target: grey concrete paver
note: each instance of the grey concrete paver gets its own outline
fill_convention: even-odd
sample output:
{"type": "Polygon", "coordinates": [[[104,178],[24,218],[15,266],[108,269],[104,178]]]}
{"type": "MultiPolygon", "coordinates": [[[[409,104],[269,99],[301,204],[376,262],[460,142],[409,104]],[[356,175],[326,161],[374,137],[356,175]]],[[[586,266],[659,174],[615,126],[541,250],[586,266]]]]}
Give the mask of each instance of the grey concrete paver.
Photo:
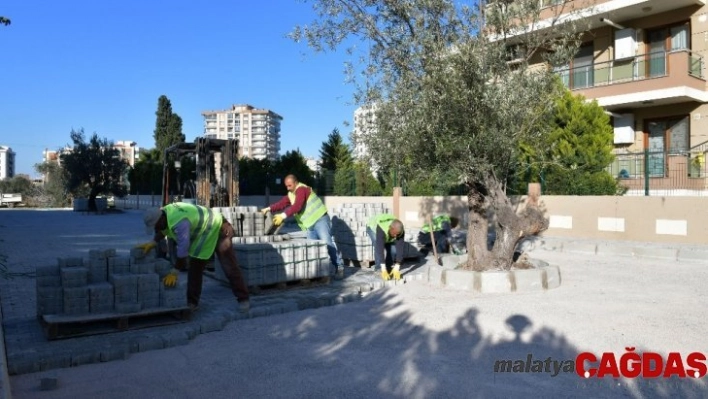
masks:
{"type": "MultiPolygon", "coordinates": [[[[371,287],[379,277],[375,274],[358,268],[346,267],[344,280],[333,280],[328,284],[293,286],[287,289],[266,289],[252,296],[251,310],[247,316],[237,312],[237,303],[230,290],[210,272],[204,280],[200,309],[186,322],[167,326],[48,341],[36,316],[36,294],[34,272],[36,267],[55,264],[60,257],[88,257],[88,252],[93,249],[115,248],[118,255],[128,255],[134,245],[150,239],[142,229],[142,211],[90,215],[68,211],[51,211],[17,210],[3,213],[2,226],[3,240],[0,247],[8,257],[8,268],[14,278],[0,281],[0,297],[4,314],[3,323],[7,348],[8,371],[12,375],[124,358],[126,353],[136,353],[184,344],[198,335],[222,330],[228,323],[249,318],[260,317],[354,301],[361,298],[362,287],[371,287]]],[[[186,273],[182,273],[179,278],[186,279],[186,273]]],[[[419,265],[407,264],[406,269],[419,265]]],[[[414,273],[423,273],[421,268],[414,273]]]]}

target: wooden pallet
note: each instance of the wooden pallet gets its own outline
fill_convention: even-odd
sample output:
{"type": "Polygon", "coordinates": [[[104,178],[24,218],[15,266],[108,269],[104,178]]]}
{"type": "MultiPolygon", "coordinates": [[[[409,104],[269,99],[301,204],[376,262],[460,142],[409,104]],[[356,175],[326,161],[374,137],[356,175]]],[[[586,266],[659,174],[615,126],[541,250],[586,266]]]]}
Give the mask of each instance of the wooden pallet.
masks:
{"type": "Polygon", "coordinates": [[[126,314],[112,313],[76,315],[43,315],[40,320],[47,339],[51,340],[109,333],[174,324],[188,321],[191,316],[191,311],[188,307],[164,309],[157,308],[144,310],[139,312],[126,314]]]}
{"type": "Polygon", "coordinates": [[[331,282],[330,276],[325,276],[309,279],[301,279],[270,284],[248,286],[248,288],[250,293],[255,294],[259,294],[275,290],[284,290],[312,286],[328,284],[331,282]]]}

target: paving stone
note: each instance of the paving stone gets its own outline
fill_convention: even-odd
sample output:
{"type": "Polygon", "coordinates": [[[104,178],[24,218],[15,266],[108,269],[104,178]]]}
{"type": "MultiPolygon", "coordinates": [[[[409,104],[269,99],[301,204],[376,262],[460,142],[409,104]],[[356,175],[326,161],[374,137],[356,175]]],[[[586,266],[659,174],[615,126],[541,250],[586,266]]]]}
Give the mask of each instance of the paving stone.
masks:
{"type": "Polygon", "coordinates": [[[486,271],[484,272],[473,272],[477,278],[475,280],[475,289],[481,293],[505,293],[512,292],[512,280],[511,273],[506,271],[486,271]]]}
{"type": "Polygon", "coordinates": [[[678,250],[673,248],[651,248],[633,247],[632,252],[635,257],[642,258],[653,258],[658,259],[677,260],[678,250]]]}
{"type": "Polygon", "coordinates": [[[458,290],[473,291],[475,288],[476,272],[464,270],[458,270],[446,269],[442,274],[443,285],[447,288],[458,290]]]}
{"type": "Polygon", "coordinates": [[[200,321],[200,331],[202,334],[222,330],[224,326],[223,319],[219,317],[210,316],[212,317],[206,317],[200,321]]]}
{"type": "Polygon", "coordinates": [[[137,339],[139,351],[142,352],[159,349],[162,349],[166,346],[162,337],[156,334],[157,335],[152,335],[141,337],[137,339]]]}
{"type": "Polygon", "coordinates": [[[188,344],[190,340],[188,333],[184,331],[175,331],[173,332],[169,332],[162,335],[162,340],[163,338],[165,348],[184,345],[188,344]]]}
{"type": "Polygon", "coordinates": [[[74,367],[82,365],[89,364],[97,363],[101,361],[101,351],[85,351],[81,353],[74,352],[71,357],[71,366],[74,367]]]}
{"type": "Polygon", "coordinates": [[[559,287],[561,283],[561,275],[560,268],[555,265],[550,265],[543,268],[545,273],[545,289],[551,289],[559,287]]]}
{"type": "Polygon", "coordinates": [[[116,360],[124,360],[128,358],[130,354],[130,352],[127,346],[119,345],[121,346],[115,346],[100,348],[99,352],[100,362],[106,362],[116,360]]]}
{"type": "Polygon", "coordinates": [[[540,269],[529,269],[525,270],[515,270],[511,272],[514,284],[513,285],[514,291],[520,292],[539,291],[544,289],[544,283],[545,271],[540,269]]]}

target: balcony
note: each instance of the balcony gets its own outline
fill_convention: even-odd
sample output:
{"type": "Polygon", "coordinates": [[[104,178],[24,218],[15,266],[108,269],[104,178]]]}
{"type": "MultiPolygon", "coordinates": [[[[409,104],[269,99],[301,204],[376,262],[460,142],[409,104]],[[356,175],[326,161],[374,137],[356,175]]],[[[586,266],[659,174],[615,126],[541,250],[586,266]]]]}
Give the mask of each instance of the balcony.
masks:
{"type": "Polygon", "coordinates": [[[611,110],[619,108],[652,106],[696,101],[697,102],[708,102],[708,93],[706,87],[703,57],[686,50],[668,52],[654,52],[637,56],[627,60],[602,62],[587,66],[559,69],[556,72],[566,86],[589,99],[596,99],[599,105],[611,110]]]}
{"type": "MultiPolygon", "coordinates": [[[[581,20],[588,22],[587,29],[592,30],[606,25],[600,19],[607,18],[617,23],[642,17],[646,17],[692,6],[703,6],[707,4],[708,0],[574,0],[566,2],[553,0],[539,0],[541,7],[537,22],[531,27],[514,32],[509,32],[510,36],[528,33],[528,31],[544,31],[555,25],[581,20]]],[[[503,37],[491,34],[490,38],[493,42],[503,37]]],[[[485,7],[489,8],[495,1],[490,0],[485,7]]],[[[514,7],[513,1],[503,7],[514,7]]],[[[503,3],[509,3],[509,0],[504,0],[503,3]]]]}

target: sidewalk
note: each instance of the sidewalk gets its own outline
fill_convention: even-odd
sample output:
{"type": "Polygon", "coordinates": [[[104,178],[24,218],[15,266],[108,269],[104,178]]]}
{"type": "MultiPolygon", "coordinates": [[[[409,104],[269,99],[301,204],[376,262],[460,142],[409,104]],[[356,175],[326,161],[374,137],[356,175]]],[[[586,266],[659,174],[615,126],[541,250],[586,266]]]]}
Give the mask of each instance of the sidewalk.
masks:
{"type": "MultiPolygon", "coordinates": [[[[411,277],[407,283],[368,292],[360,299],[359,291],[382,286],[378,277],[351,267],[345,280],[328,285],[266,294],[252,298],[255,315],[270,316],[239,320],[232,294],[217,281],[205,278],[204,301],[192,322],[164,327],[47,342],[35,318],[34,279],[23,277],[0,281],[4,328],[13,398],[257,397],[394,397],[417,398],[442,397],[479,398],[547,394],[562,397],[706,397],[708,390],[704,379],[616,380],[611,378],[583,380],[574,374],[501,374],[492,372],[496,359],[525,359],[529,353],[538,358],[572,359],[581,351],[624,353],[626,345],[665,354],[670,351],[708,353],[705,337],[708,322],[702,315],[708,301],[703,292],[708,276],[708,264],[607,255],[536,250],[533,255],[562,267],[562,286],[550,291],[507,295],[485,295],[439,289],[411,277]],[[39,391],[41,378],[57,378],[58,388],[50,391],[39,391]],[[38,355],[41,370],[33,369],[38,355]]],[[[7,253],[12,273],[29,273],[37,265],[55,262],[58,256],[76,256],[92,248],[127,248],[146,239],[142,233],[140,211],[92,216],[66,212],[15,211],[0,213],[1,251],[7,253]],[[33,238],[42,244],[31,247],[33,238]]],[[[411,265],[422,271],[428,265],[411,265]]]]}

